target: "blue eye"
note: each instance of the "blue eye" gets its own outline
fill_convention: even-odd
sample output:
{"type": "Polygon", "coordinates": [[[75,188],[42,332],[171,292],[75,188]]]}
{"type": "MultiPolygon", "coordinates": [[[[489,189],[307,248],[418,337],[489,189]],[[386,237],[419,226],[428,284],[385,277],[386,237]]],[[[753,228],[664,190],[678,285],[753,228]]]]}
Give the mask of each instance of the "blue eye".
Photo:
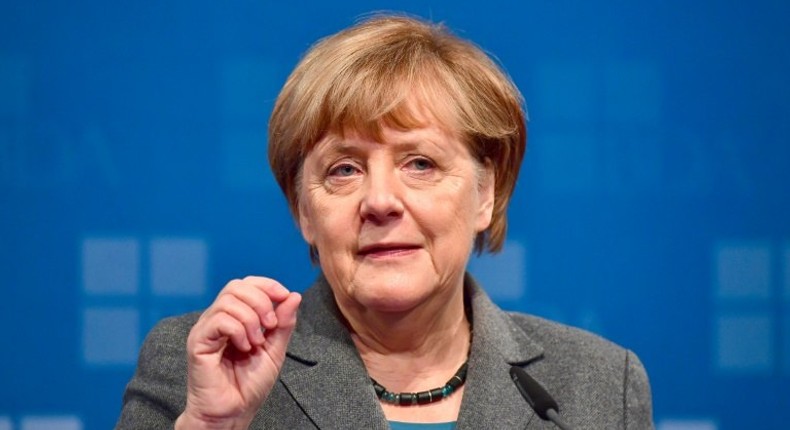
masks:
{"type": "Polygon", "coordinates": [[[352,165],[348,164],[342,164],[335,167],[330,170],[329,174],[332,176],[337,176],[346,177],[354,175],[357,171],[356,167],[352,165]]]}
{"type": "Polygon", "coordinates": [[[425,171],[430,169],[434,167],[434,165],[430,160],[423,158],[415,158],[417,159],[413,159],[410,163],[414,169],[415,169],[419,171],[425,171]]]}

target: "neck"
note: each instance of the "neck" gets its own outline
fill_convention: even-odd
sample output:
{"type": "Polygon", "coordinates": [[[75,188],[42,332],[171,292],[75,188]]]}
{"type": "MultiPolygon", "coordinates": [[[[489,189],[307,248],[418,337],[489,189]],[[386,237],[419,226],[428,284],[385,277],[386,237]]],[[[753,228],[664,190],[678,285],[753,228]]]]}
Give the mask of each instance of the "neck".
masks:
{"type": "Polygon", "coordinates": [[[345,317],[351,330],[353,340],[371,376],[391,391],[420,391],[442,385],[455,373],[468,356],[472,327],[465,316],[463,286],[453,289],[452,296],[430,301],[408,311],[398,313],[380,312],[352,307],[348,309],[341,306],[341,311],[345,317]]]}

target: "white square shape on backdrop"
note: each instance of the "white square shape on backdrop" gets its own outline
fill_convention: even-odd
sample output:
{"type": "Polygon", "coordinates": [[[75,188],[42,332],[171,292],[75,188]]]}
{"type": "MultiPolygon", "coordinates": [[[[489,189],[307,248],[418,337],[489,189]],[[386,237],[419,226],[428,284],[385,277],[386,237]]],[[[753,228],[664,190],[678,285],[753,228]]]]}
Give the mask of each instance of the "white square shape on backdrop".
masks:
{"type": "Polygon", "coordinates": [[[719,299],[771,299],[771,250],[768,244],[757,242],[750,242],[746,243],[720,243],[715,251],[716,279],[716,291],[719,299]]]}
{"type": "Polygon", "coordinates": [[[659,422],[657,426],[657,430],[717,430],[717,425],[714,421],[708,420],[693,420],[671,419],[664,419],[659,422]]]}
{"type": "Polygon", "coordinates": [[[192,238],[159,238],[151,240],[150,245],[151,290],[154,295],[164,297],[202,297],[206,290],[207,280],[208,247],[204,239],[192,238]]]}
{"type": "Polygon", "coordinates": [[[741,374],[768,374],[773,370],[774,362],[774,328],[771,318],[766,314],[756,313],[721,315],[716,319],[715,336],[716,347],[714,349],[717,369],[726,373],[741,374]]]}
{"type": "Polygon", "coordinates": [[[91,307],[83,310],[82,351],[83,360],[86,364],[103,366],[110,365],[118,365],[131,366],[135,365],[140,344],[140,320],[139,311],[134,308],[108,307],[91,307]]]}
{"type": "Polygon", "coordinates": [[[139,289],[140,249],[139,241],[135,238],[115,237],[90,237],[82,239],[82,284],[84,293],[90,295],[116,295],[127,296],[136,294],[139,289]]]}
{"type": "Polygon", "coordinates": [[[22,419],[21,424],[21,430],[82,430],[83,425],[80,419],[74,416],[27,416],[22,419]]]}
{"type": "Polygon", "coordinates": [[[0,416],[0,430],[13,430],[13,425],[9,417],[4,416],[0,416]]]}

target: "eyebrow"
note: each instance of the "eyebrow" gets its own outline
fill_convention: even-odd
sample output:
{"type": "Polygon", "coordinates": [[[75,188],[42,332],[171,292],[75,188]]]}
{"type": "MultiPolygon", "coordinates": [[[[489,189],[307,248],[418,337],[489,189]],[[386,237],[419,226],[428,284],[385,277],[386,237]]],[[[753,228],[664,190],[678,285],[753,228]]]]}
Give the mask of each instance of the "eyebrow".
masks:
{"type": "MultiPolygon", "coordinates": [[[[447,154],[449,149],[442,143],[444,139],[441,133],[437,133],[425,130],[418,129],[416,130],[411,130],[401,134],[398,139],[381,142],[377,142],[376,144],[389,146],[400,152],[416,151],[423,148],[433,151],[437,151],[442,154],[447,154]]],[[[314,149],[321,158],[334,155],[341,155],[360,156],[367,151],[357,144],[350,143],[352,139],[348,139],[338,134],[333,134],[327,136],[325,141],[314,149]]],[[[372,139],[368,137],[362,139],[372,139]]]]}
{"type": "MultiPolygon", "coordinates": [[[[325,147],[321,148],[320,152],[325,154],[330,153],[337,153],[342,154],[357,155],[366,151],[361,145],[353,144],[346,140],[337,138],[333,138],[333,139],[325,143],[325,147]]],[[[376,142],[377,145],[384,145],[396,148],[401,151],[405,151],[417,149],[421,144],[420,139],[408,139],[409,140],[399,141],[376,142]]],[[[425,139],[421,139],[427,143],[428,143],[425,139]]]]}

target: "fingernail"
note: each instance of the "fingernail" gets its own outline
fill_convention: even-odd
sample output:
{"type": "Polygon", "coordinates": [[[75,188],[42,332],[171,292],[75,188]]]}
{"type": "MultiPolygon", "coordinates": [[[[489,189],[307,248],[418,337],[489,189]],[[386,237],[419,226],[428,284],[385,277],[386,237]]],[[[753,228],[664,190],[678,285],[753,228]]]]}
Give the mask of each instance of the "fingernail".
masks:
{"type": "Polygon", "coordinates": [[[276,316],[274,312],[270,312],[265,315],[264,320],[267,326],[272,327],[277,325],[277,320],[276,316]]]}

